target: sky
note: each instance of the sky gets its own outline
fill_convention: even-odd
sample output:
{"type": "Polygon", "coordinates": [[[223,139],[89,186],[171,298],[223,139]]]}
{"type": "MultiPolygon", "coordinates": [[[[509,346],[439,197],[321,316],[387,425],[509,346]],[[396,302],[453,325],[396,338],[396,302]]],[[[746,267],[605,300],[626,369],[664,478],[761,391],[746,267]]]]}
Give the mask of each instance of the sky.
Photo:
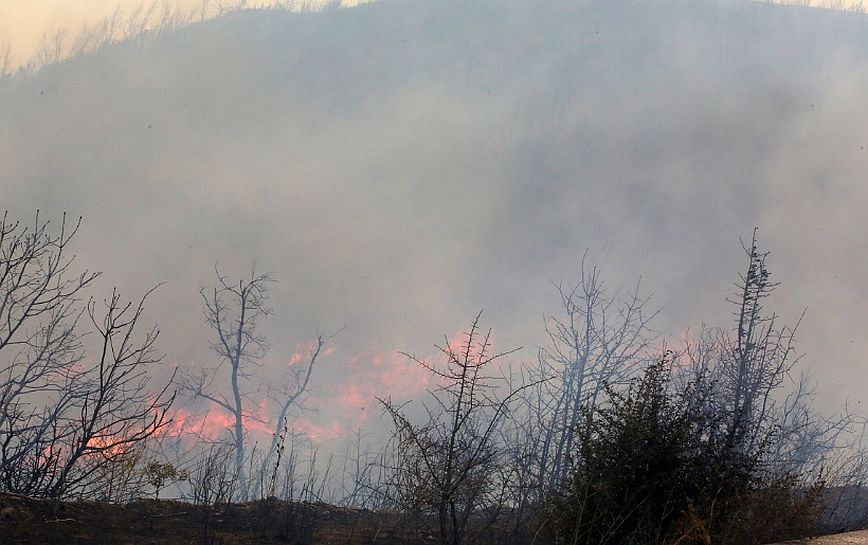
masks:
{"type": "MultiPolygon", "coordinates": [[[[868,49],[859,15],[734,2],[603,2],[443,1],[389,2],[303,15],[278,11],[241,11],[162,35],[153,41],[120,43],[32,74],[0,81],[0,207],[25,220],[38,208],[44,216],[84,215],[76,250],[80,265],[103,272],[95,297],[116,286],[131,298],[165,281],[149,302],[147,316],[160,326],[165,363],[157,375],[214,365],[199,290],[213,284],[215,264],[231,278],[247,273],[253,263],[278,281],[270,287],[271,316],[261,326],[272,347],[260,371],[267,383],[278,384],[317,332],[341,331],[317,373],[302,424],[317,439],[344,437],[353,427],[379,425],[375,395],[420,396],[429,384],[399,351],[431,356],[444,335],[454,339],[481,308],[500,348],[524,347],[510,362],[532,361],[545,340],[544,316],[560,312],[552,282],[576,280],[582,256],[601,267],[611,293],[638,283],[662,311],[654,326],[669,341],[704,324],[730,327],[731,309],[725,302],[746,262],[739,243],[757,228],[773,274],[782,284],[768,306],[791,324],[808,308],[799,335],[803,367],[815,373],[822,409],[835,412],[848,400],[857,410],[868,387],[868,253],[866,216],[868,157],[868,49]]],[[[0,20],[25,39],[71,18],[47,8],[31,25],[0,20]]],[[[93,18],[112,7],[93,3],[93,18]]]]}
{"type": "MultiPolygon", "coordinates": [[[[66,47],[70,47],[74,39],[82,30],[100,25],[106,19],[118,13],[123,21],[139,10],[157,13],[166,8],[187,14],[194,20],[216,15],[223,6],[230,9],[241,5],[254,8],[269,5],[319,5],[317,0],[286,2],[279,0],[237,0],[233,1],[221,0],[73,0],[0,0],[0,48],[9,47],[16,66],[24,63],[39,52],[45,38],[51,39],[58,31],[63,32],[66,47]]],[[[357,4],[351,0],[341,3],[348,6],[357,4]]]]}
{"type": "MultiPolygon", "coordinates": [[[[68,34],[76,34],[85,26],[94,26],[117,10],[127,13],[143,3],[126,0],[84,0],[71,2],[62,0],[2,0],[0,4],[0,44],[10,44],[18,63],[37,53],[44,36],[53,34],[59,30],[65,29],[68,34]]],[[[179,0],[178,5],[186,9],[191,9],[198,4],[198,0],[179,0]]]]}
{"type": "MultiPolygon", "coordinates": [[[[151,2],[135,0],[0,0],[0,48],[10,46],[16,65],[23,63],[38,52],[44,38],[65,29],[67,44],[85,27],[93,27],[116,12],[127,15],[144,6],[154,6],[157,12],[165,6],[192,14],[197,19],[203,11],[212,16],[218,9],[219,4],[231,6],[239,2],[208,0],[178,0],[151,2]]],[[[863,3],[856,0],[797,0],[791,3],[846,9],[853,9],[863,3]]],[[[250,7],[276,3],[252,0],[244,4],[250,7]]],[[[343,5],[355,5],[355,1],[343,1],[343,5]]],[[[311,0],[310,4],[315,5],[317,1],[311,0]]]]}

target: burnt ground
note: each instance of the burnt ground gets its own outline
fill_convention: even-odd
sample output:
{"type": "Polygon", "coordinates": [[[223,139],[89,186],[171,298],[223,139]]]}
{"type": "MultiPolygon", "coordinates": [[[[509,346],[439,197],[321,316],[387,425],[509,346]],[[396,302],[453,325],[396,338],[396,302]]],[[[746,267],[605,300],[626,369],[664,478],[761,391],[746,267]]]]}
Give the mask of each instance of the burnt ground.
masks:
{"type": "Polygon", "coordinates": [[[71,545],[83,544],[154,545],[206,544],[212,545],[271,544],[307,545],[318,544],[364,545],[378,543],[399,545],[422,544],[433,541],[432,536],[423,528],[396,514],[347,509],[321,504],[294,504],[275,500],[238,504],[211,510],[198,509],[187,502],[163,500],[142,500],[124,505],[89,502],[59,502],[35,499],[9,494],[0,494],[0,545],[22,544],[71,545]]]}
{"type": "MultiPolygon", "coordinates": [[[[231,505],[215,509],[203,510],[187,502],[168,500],[139,500],[125,505],[96,502],[59,502],[0,493],[0,545],[254,545],[424,545],[436,543],[435,537],[417,519],[401,514],[337,507],[322,503],[302,504],[268,500],[231,505]]],[[[797,542],[803,545],[868,545],[868,530],[797,542]]],[[[489,527],[477,537],[479,542],[502,545],[524,542],[516,535],[508,537],[505,528],[489,527]]],[[[848,517],[859,516],[858,520],[843,521],[851,528],[865,525],[868,503],[862,501],[848,517]]],[[[832,500],[841,496],[851,504],[854,499],[835,488],[829,493],[832,500]]]]}

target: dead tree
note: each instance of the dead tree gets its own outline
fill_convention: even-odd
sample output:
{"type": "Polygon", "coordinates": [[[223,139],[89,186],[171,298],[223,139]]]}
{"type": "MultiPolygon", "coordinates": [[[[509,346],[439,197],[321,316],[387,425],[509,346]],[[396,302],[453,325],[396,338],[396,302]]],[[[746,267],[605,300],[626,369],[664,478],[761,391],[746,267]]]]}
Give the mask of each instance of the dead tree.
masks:
{"type": "Polygon", "coordinates": [[[751,447],[773,405],[772,392],[781,386],[798,359],[794,346],[795,333],[798,327],[778,327],[776,313],[766,314],[763,303],[779,284],[772,281],[765,263],[768,254],[758,251],[755,229],[750,245],[743,247],[748,260],[747,270],[736,285],[737,297],[727,300],[735,306],[736,327],[733,335],[721,337],[721,353],[719,377],[728,395],[726,412],[732,415],[731,435],[746,437],[751,447]]]}
{"type": "Polygon", "coordinates": [[[7,42],[0,50],[0,79],[10,76],[12,72],[12,65],[13,63],[11,42],[7,42]]]}
{"type": "MultiPolygon", "coordinates": [[[[249,276],[233,284],[216,269],[217,284],[213,288],[201,290],[206,321],[215,335],[210,345],[219,360],[216,366],[202,369],[198,376],[188,373],[181,379],[182,389],[192,399],[203,399],[227,412],[233,420],[231,431],[233,445],[238,497],[245,500],[251,492],[245,468],[248,454],[245,443],[247,419],[256,418],[247,408],[250,395],[264,386],[253,371],[268,351],[267,341],[259,332],[259,323],[272,312],[267,305],[267,288],[273,281],[269,274],[261,274],[252,269],[249,276]],[[228,377],[228,388],[218,380],[225,367],[228,377]]],[[[309,387],[311,377],[323,347],[330,337],[318,336],[306,365],[294,366],[285,385],[269,397],[279,405],[279,415],[272,423],[274,431],[272,442],[262,463],[259,479],[255,479],[253,493],[261,492],[261,484],[278,447],[281,430],[292,407],[298,405],[302,395],[309,387]]]]}
{"type": "Polygon", "coordinates": [[[255,365],[267,352],[266,340],[257,331],[258,322],[272,311],[266,306],[267,286],[272,280],[268,274],[258,274],[252,270],[249,278],[239,280],[236,285],[231,283],[216,269],[217,285],[210,289],[203,288],[199,291],[203,299],[206,322],[214,332],[215,338],[209,343],[219,360],[215,367],[203,369],[197,377],[189,375],[183,377],[182,388],[194,399],[204,399],[220,407],[233,418],[232,432],[234,451],[234,466],[238,492],[243,500],[247,492],[245,470],[245,418],[250,417],[245,412],[245,399],[250,393],[242,387],[242,381],[249,382],[252,378],[250,366],[255,365]],[[212,385],[221,369],[227,366],[230,384],[228,394],[218,391],[212,391],[212,385]]]}
{"type": "Polygon", "coordinates": [[[6,212],[0,224],[0,355],[2,366],[0,393],[0,466],[4,489],[37,495],[45,490],[45,483],[56,470],[57,459],[50,447],[46,457],[33,455],[59,442],[57,422],[74,407],[78,381],[76,368],[84,357],[78,323],[81,313],[81,293],[99,274],[86,271],[76,275],[72,271],[75,256],[68,256],[67,247],[77,231],[81,220],[70,226],[64,217],[57,236],[48,231],[49,222],[41,220],[38,211],[31,227],[10,221],[6,212]],[[40,396],[51,396],[44,404],[37,401],[40,396]]]}
{"type": "MultiPolygon", "coordinates": [[[[759,251],[755,229],[750,242],[742,245],[747,259],[746,271],[739,276],[734,296],[726,300],[733,306],[734,327],[729,331],[722,329],[703,329],[698,340],[686,346],[683,354],[691,364],[685,368],[693,375],[702,374],[717,389],[718,406],[713,409],[727,416],[727,434],[734,450],[750,452],[759,446],[760,441],[767,441],[771,430],[776,428],[777,454],[784,458],[783,444],[796,439],[797,427],[807,432],[805,417],[810,390],[804,380],[794,381],[796,388],[789,397],[781,398],[780,391],[791,377],[791,372],[802,356],[795,349],[795,337],[801,318],[792,327],[780,324],[777,314],[766,311],[765,302],[779,284],[773,281],[766,265],[768,252],[759,251]]],[[[791,444],[792,451],[813,447],[791,444]]]]}
{"type": "Polygon", "coordinates": [[[105,302],[102,309],[92,300],[87,304],[87,313],[99,341],[99,358],[84,369],[77,393],[76,406],[78,415],[69,421],[72,427],[63,461],[52,489],[51,496],[60,497],[90,491],[93,476],[103,467],[124,459],[132,447],[142,443],[165,426],[168,421],[167,413],[174,400],[174,393],[169,393],[170,380],[161,390],[153,391],[150,387],[149,368],[161,362],[163,356],[154,349],[159,332],[154,326],[138,339],[136,329],[142,315],[147,294],[137,303],[123,302],[116,289],[105,302]]]}
{"type": "Polygon", "coordinates": [[[142,314],[145,297],[136,305],[122,304],[116,290],[101,312],[92,301],[84,305],[83,294],[100,273],[73,271],[75,257],[68,254],[68,247],[82,220],[70,226],[64,217],[57,234],[50,233],[48,221],[41,220],[38,213],[32,226],[10,221],[5,213],[0,221],[0,489],[38,496],[62,497],[92,493],[99,475],[160,429],[166,423],[166,411],[173,401],[166,388],[152,392],[149,386],[148,368],[161,360],[154,350],[157,334],[154,328],[139,340],[136,328],[142,314]],[[94,360],[85,351],[84,338],[88,332],[95,333],[100,342],[98,357],[94,360]],[[88,331],[80,318],[87,315],[94,331],[88,331]]]}
{"type": "Polygon", "coordinates": [[[817,474],[832,454],[856,440],[851,433],[858,420],[845,409],[838,416],[824,417],[813,409],[814,392],[805,372],[795,376],[794,369],[803,356],[796,350],[796,334],[802,317],[793,326],[781,325],[777,314],[766,310],[765,303],[780,283],[772,281],[766,262],[769,253],[760,251],[755,228],[749,244],[742,244],[747,260],[746,270],[735,284],[736,292],[728,301],[733,307],[734,326],[729,330],[703,327],[696,339],[686,339],[679,356],[685,373],[695,379],[700,376],[715,388],[716,406],[709,409],[727,416],[726,433],[734,451],[750,452],[761,446],[769,453],[768,465],[777,472],[794,475],[817,474]]]}
{"type": "Polygon", "coordinates": [[[427,416],[419,423],[406,413],[404,406],[380,399],[385,411],[392,419],[394,426],[393,488],[399,507],[421,515],[424,521],[429,515],[434,517],[436,532],[442,545],[458,545],[466,540],[472,515],[500,511],[505,483],[496,478],[506,448],[499,441],[498,427],[504,419],[508,404],[519,392],[513,391],[503,398],[497,396],[497,380],[488,368],[517,349],[491,354],[491,331],[481,333],[479,327],[480,313],[472,323],[461,348],[450,345],[449,340],[438,348],[447,360],[444,366],[438,366],[405,353],[410,360],[428,370],[439,384],[429,391],[431,402],[421,404],[427,416]]]}
{"type": "Polygon", "coordinates": [[[288,381],[269,396],[271,400],[278,404],[279,409],[278,414],[273,423],[272,439],[260,465],[259,478],[255,484],[254,495],[260,495],[263,489],[263,485],[269,473],[274,470],[273,462],[281,444],[282,430],[286,425],[289,413],[292,408],[300,405],[302,396],[308,390],[313,372],[323,348],[336,334],[328,336],[318,334],[311,348],[307,363],[302,365],[293,365],[288,381]]]}
{"type": "Polygon", "coordinates": [[[658,311],[648,309],[649,298],[642,295],[638,284],[632,291],[607,293],[599,267],[587,268],[583,258],[580,270],[581,276],[575,284],[555,283],[562,307],[561,315],[547,317],[545,327],[549,342],[539,350],[537,364],[524,368],[525,382],[536,383],[534,388],[525,390],[522,396],[523,406],[521,413],[511,420],[510,438],[508,442],[513,448],[512,461],[517,473],[517,486],[514,501],[520,510],[544,497],[550,492],[559,490],[566,480],[571,469],[570,454],[575,451],[575,434],[584,412],[595,406],[606,388],[628,383],[647,360],[650,345],[656,336],[649,326],[658,311]]]}

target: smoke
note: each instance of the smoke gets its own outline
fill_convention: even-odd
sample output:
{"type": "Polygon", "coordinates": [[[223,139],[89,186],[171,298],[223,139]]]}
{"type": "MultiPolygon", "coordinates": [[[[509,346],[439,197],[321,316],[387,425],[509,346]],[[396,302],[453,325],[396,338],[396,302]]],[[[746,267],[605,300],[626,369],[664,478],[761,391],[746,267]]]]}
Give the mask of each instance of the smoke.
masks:
{"type": "Polygon", "coordinates": [[[347,326],[315,375],[304,425],[326,438],[355,425],[376,426],[378,414],[347,413],[349,404],[377,412],[372,395],[419,396],[425,381],[396,351],[435,354],[434,344],[485,309],[484,321],[497,329],[498,348],[526,347],[515,360],[535,358],[535,346],[543,341],[542,314],[558,311],[551,280],[576,278],[581,257],[602,265],[611,290],[638,282],[664,310],[656,327],[671,336],[690,324],[729,325],[726,297],[745,261],[738,242],[759,225],[761,244],[772,250],[771,271],[783,284],[771,304],[790,322],[809,306],[799,338],[831,410],[844,398],[861,401],[868,317],[866,263],[868,129],[866,35],[861,14],[738,2],[651,1],[435,2],[418,0],[302,14],[270,10],[241,11],[165,34],[152,42],[125,41],[44,69],[38,75],[0,81],[0,207],[25,220],[38,208],[57,217],[63,209],[86,218],[76,245],[79,265],[103,271],[101,292],[116,284],[131,297],[160,282],[167,282],[150,300],[148,317],[159,324],[166,365],[214,365],[198,289],[213,283],[215,262],[231,278],[256,269],[275,272],[269,300],[275,314],[263,325],[272,357],[260,373],[276,382],[299,347],[321,333],[347,326]]]}

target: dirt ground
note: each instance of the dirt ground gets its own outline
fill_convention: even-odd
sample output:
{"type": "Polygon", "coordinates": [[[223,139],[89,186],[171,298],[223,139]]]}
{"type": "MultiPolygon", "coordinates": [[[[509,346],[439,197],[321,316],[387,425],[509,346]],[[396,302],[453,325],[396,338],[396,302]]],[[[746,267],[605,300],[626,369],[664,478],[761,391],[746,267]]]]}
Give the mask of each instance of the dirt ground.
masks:
{"type": "Polygon", "coordinates": [[[144,500],[125,505],[84,502],[59,503],[0,493],[0,545],[85,545],[178,545],[185,544],[230,545],[252,544],[327,545],[360,545],[372,543],[423,544],[431,541],[431,536],[423,529],[408,523],[396,515],[338,508],[322,504],[307,505],[289,504],[276,500],[234,505],[227,508],[204,511],[184,502],[144,500]]]}
{"type": "MultiPolygon", "coordinates": [[[[0,545],[269,545],[276,544],[299,545],[426,545],[435,541],[430,532],[412,520],[396,514],[341,508],[323,504],[291,504],[277,500],[244,503],[205,511],[185,502],[166,500],[141,500],[125,505],[90,502],[58,502],[34,499],[12,494],[0,494],[0,545]]],[[[781,543],[776,545],[868,545],[868,529],[822,537],[809,540],[781,543]]]]}

